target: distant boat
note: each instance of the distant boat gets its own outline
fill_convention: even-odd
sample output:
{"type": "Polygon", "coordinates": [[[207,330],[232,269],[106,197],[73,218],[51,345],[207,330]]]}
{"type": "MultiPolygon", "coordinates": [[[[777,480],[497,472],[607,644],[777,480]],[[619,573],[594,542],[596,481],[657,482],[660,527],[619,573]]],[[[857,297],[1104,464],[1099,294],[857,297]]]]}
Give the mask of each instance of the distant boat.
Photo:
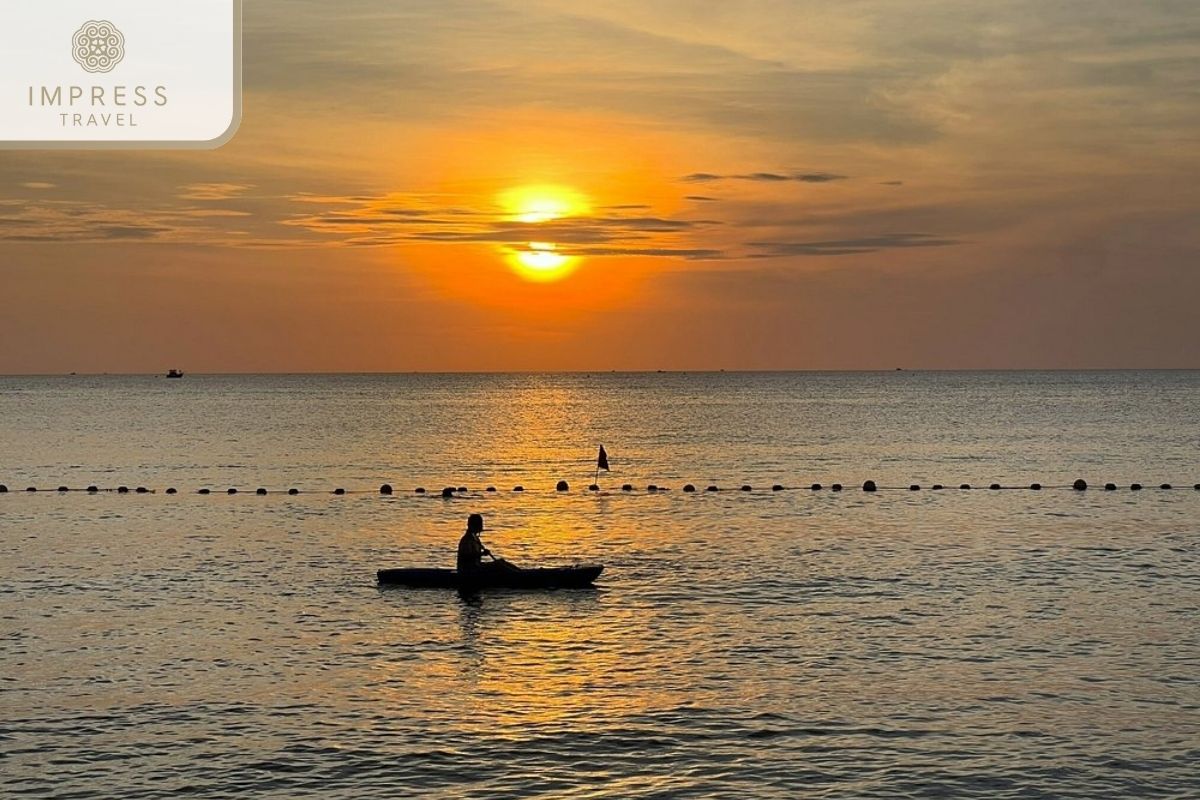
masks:
{"type": "Polygon", "coordinates": [[[184,377],[184,373],[182,371],[175,369],[170,369],[166,377],[169,378],[176,379],[184,377]]]}

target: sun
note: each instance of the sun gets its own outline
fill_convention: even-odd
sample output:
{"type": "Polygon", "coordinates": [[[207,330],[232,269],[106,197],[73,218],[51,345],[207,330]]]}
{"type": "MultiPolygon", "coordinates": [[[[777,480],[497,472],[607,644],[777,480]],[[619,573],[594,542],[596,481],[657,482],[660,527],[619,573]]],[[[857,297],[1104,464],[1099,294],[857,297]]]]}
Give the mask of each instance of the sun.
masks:
{"type": "MultiPolygon", "coordinates": [[[[579,192],[568,187],[549,185],[534,185],[514,188],[499,194],[499,203],[509,221],[531,226],[531,240],[536,231],[536,226],[557,220],[587,214],[591,210],[586,197],[579,192]]],[[[579,264],[579,257],[560,252],[558,243],[546,241],[530,241],[524,245],[507,247],[507,260],[515,272],[522,277],[533,282],[548,282],[560,280],[574,271],[579,264]]]]}
{"type": "Polygon", "coordinates": [[[541,223],[567,217],[584,215],[590,211],[589,203],[582,193],[568,187],[555,185],[532,185],[513,188],[502,192],[499,197],[499,203],[511,220],[526,223],[541,223]]]}
{"type": "Polygon", "coordinates": [[[510,263],[518,274],[531,281],[544,282],[558,280],[565,277],[573,271],[578,264],[579,258],[558,252],[556,244],[545,242],[530,242],[526,247],[516,248],[510,251],[510,263]]]}

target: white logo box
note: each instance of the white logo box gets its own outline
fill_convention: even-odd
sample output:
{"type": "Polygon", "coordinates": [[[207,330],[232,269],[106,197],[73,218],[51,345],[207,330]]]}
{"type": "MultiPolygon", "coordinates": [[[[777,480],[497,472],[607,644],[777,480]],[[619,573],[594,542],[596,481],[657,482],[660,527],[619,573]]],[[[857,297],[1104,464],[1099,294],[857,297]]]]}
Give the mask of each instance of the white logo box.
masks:
{"type": "Polygon", "coordinates": [[[235,133],[241,118],[241,0],[3,0],[0,4],[0,148],[216,148],[228,141],[235,133]]]}

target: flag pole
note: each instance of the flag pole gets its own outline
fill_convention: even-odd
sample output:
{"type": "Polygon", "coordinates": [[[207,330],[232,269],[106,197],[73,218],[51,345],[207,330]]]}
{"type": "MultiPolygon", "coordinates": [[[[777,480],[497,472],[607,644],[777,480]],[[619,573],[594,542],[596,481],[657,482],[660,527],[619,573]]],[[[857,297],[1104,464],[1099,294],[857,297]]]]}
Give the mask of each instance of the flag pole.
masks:
{"type": "Polygon", "coordinates": [[[602,468],[608,471],[607,457],[602,443],[599,448],[599,450],[594,477],[592,485],[598,488],[598,475],[601,468],[602,468]]]}

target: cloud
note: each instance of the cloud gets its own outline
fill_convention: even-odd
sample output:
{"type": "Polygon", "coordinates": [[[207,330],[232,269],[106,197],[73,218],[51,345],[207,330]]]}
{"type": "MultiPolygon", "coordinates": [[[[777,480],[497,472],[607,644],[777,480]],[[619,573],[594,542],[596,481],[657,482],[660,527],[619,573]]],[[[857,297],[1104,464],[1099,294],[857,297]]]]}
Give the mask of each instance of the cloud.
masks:
{"type": "Polygon", "coordinates": [[[559,248],[558,252],[568,255],[589,256],[631,256],[654,257],[668,257],[681,258],[689,260],[715,260],[725,258],[723,251],[715,249],[650,248],[598,247],[586,247],[582,248],[559,248]]]}
{"type": "Polygon", "coordinates": [[[244,217],[247,213],[237,211],[162,207],[136,210],[80,201],[49,200],[36,203],[0,202],[0,241],[19,242],[109,242],[152,241],[212,245],[244,244],[248,238],[245,233],[225,227],[217,228],[210,222],[244,217]]]}
{"type": "Polygon", "coordinates": [[[778,215],[765,208],[756,219],[775,219],[776,239],[757,238],[749,232],[758,227],[737,220],[656,214],[649,204],[631,203],[601,207],[598,213],[531,223],[514,220],[487,201],[473,208],[465,198],[434,194],[325,194],[257,195],[251,210],[184,201],[182,197],[235,198],[249,187],[238,184],[190,184],[174,203],[135,209],[79,201],[47,200],[36,203],[19,200],[0,200],[0,240],[19,242],[155,242],[249,249],[430,246],[489,246],[503,250],[525,248],[532,242],[552,242],[562,254],[591,257],[635,257],[709,261],[865,254],[888,249],[940,247],[958,244],[958,240],[927,233],[894,233],[815,240],[794,240],[780,230],[778,215]]]}
{"type": "MultiPolygon", "coordinates": [[[[798,136],[829,141],[921,142],[935,138],[937,130],[907,105],[890,99],[919,76],[860,59],[856,62],[791,64],[770,54],[683,35],[670,14],[662,14],[664,25],[648,29],[623,19],[596,19],[580,3],[531,3],[497,0],[362,0],[353,11],[330,15],[327,4],[305,0],[265,0],[246,13],[247,91],[286,97],[288,107],[354,117],[381,118],[402,107],[407,121],[477,120],[492,111],[537,108],[537,114],[612,115],[707,131],[720,130],[791,143],[798,136]]],[[[744,13],[743,18],[794,18],[800,14],[744,13]]],[[[942,65],[932,62],[923,72],[935,72],[942,65]]]]}
{"type": "Polygon", "coordinates": [[[875,236],[836,240],[805,242],[753,242],[748,245],[758,250],[752,257],[761,258],[800,256],[833,256],[866,254],[888,249],[953,246],[962,243],[957,240],[924,233],[890,233],[875,236]]]}
{"type": "Polygon", "coordinates": [[[308,203],[322,205],[344,204],[349,205],[360,203],[368,203],[374,201],[375,197],[364,195],[355,196],[337,195],[324,195],[305,192],[298,192],[293,194],[286,195],[284,199],[294,202],[308,203]]]}
{"type": "Polygon", "coordinates": [[[786,173],[760,172],[737,174],[719,174],[703,172],[698,172],[683,176],[680,180],[686,183],[708,183],[733,180],[772,183],[789,182],[812,183],[823,183],[842,180],[846,180],[848,176],[826,172],[800,172],[786,173]]]}
{"type": "Polygon", "coordinates": [[[177,195],[179,199],[202,201],[217,201],[235,199],[254,187],[247,185],[228,183],[196,183],[180,187],[181,193],[177,195]]]}
{"type": "MultiPolygon", "coordinates": [[[[607,213],[531,223],[509,220],[498,209],[437,205],[436,198],[391,194],[347,203],[347,198],[327,197],[329,208],[315,214],[303,214],[284,220],[283,224],[331,239],[337,243],[355,247],[400,245],[408,243],[479,244],[509,247],[536,241],[553,242],[563,253],[594,256],[634,255],[651,257],[712,258],[721,256],[719,249],[695,247],[690,238],[697,231],[721,225],[719,221],[663,217],[645,213],[653,208],[644,204],[626,204],[604,207],[607,213]]],[[[310,204],[308,196],[297,199],[310,204]]]]}
{"type": "Polygon", "coordinates": [[[171,230],[166,227],[149,224],[106,224],[97,226],[96,230],[100,238],[114,240],[137,239],[152,239],[171,230]]]}

